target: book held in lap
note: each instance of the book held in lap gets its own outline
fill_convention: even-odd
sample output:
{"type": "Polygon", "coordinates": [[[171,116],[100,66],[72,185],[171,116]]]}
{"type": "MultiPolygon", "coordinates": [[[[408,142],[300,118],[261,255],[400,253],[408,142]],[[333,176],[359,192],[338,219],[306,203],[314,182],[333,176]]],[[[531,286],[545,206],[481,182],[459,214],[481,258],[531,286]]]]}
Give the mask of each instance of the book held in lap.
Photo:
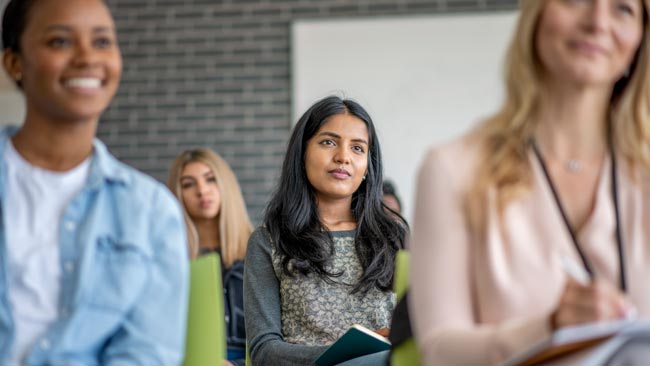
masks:
{"type": "Polygon", "coordinates": [[[371,330],[359,325],[354,325],[319,356],[315,363],[318,366],[333,366],[348,360],[374,353],[390,349],[391,343],[385,338],[371,330]]]}

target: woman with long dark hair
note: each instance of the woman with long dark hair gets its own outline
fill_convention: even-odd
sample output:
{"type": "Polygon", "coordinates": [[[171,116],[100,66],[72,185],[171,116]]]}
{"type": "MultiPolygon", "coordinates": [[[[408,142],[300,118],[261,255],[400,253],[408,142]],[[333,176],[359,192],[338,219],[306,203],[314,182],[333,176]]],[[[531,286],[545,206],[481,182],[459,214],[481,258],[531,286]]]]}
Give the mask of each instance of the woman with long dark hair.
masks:
{"type": "Polygon", "coordinates": [[[257,229],[251,237],[247,254],[244,284],[247,340],[254,365],[311,365],[320,353],[355,323],[386,334],[395,300],[391,292],[396,251],[404,246],[407,226],[403,218],[388,213],[382,201],[382,167],[380,146],[371,118],[359,104],[336,97],[328,97],[314,104],[299,120],[289,142],[278,186],[268,206],[263,227],[257,229]]]}

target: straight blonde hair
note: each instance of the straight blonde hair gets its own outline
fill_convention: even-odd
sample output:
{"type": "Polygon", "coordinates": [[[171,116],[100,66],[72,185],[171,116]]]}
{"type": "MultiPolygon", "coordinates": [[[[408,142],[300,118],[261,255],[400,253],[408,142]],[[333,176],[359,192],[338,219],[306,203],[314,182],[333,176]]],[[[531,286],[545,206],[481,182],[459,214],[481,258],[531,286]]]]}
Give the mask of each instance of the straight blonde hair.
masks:
{"type": "MultiPolygon", "coordinates": [[[[536,33],[543,9],[550,0],[521,0],[519,19],[506,56],[505,69],[505,101],[498,112],[479,126],[477,132],[483,152],[475,182],[465,202],[472,227],[481,226],[485,218],[486,198],[489,191],[493,190],[500,213],[508,202],[530,187],[532,180],[532,170],[527,157],[528,146],[536,127],[536,117],[541,101],[541,91],[543,71],[536,49],[536,33]]],[[[615,85],[609,107],[612,140],[617,149],[633,166],[638,165],[646,169],[650,168],[650,88],[649,27],[648,23],[650,0],[642,0],[643,10],[643,36],[635,58],[630,66],[629,74],[621,78],[615,85]]]]}
{"type": "Polygon", "coordinates": [[[226,161],[213,151],[207,148],[196,148],[198,149],[187,150],[180,154],[173,162],[169,173],[168,186],[182,204],[188,237],[188,250],[191,258],[195,259],[199,253],[199,240],[196,228],[186,208],[182,197],[181,176],[184,169],[189,163],[196,162],[202,163],[209,167],[215,176],[218,188],[221,194],[221,205],[219,213],[215,219],[218,225],[220,254],[225,267],[231,266],[235,261],[244,259],[248,240],[252,232],[252,227],[238,181],[235,175],[226,161]]]}

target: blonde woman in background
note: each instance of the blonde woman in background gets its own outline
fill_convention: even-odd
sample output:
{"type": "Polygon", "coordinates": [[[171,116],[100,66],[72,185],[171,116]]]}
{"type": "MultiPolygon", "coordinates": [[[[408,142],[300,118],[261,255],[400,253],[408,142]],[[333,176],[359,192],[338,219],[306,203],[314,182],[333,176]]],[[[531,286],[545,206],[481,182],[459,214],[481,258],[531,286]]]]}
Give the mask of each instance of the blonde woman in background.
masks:
{"type": "Polygon", "coordinates": [[[190,258],[194,259],[203,254],[219,252],[223,264],[224,306],[226,319],[228,358],[232,365],[245,365],[245,332],[243,306],[243,276],[244,260],[248,239],[252,231],[252,227],[250,221],[237,179],[228,164],[217,153],[205,148],[184,151],[176,158],[170,171],[168,185],[182,204],[187,228],[190,258]]]}
{"type": "Polygon", "coordinates": [[[642,317],[650,316],[650,293],[646,284],[650,274],[650,144],[650,83],[648,51],[648,0],[522,0],[519,22],[507,57],[505,103],[497,114],[461,139],[430,151],[421,168],[418,183],[412,249],[412,308],[416,335],[427,365],[475,365],[498,364],[561,327],[588,322],[620,319],[637,311],[642,317]],[[582,267],[593,279],[582,284],[567,275],[566,266],[582,267]]]}

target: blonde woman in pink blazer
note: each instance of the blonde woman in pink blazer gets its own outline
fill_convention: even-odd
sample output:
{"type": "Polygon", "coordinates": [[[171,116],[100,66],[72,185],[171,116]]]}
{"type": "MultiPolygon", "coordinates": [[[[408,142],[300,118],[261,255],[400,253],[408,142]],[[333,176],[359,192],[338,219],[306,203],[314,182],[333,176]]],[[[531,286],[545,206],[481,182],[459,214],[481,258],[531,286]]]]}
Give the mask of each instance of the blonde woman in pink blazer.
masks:
{"type": "Polygon", "coordinates": [[[650,316],[650,143],[649,0],[522,0],[519,21],[507,56],[505,101],[499,112],[461,139],[430,150],[419,173],[412,245],[412,308],[415,331],[426,365],[496,365],[562,326],[623,318],[636,312],[643,317],[650,316]],[[566,266],[582,268],[590,280],[581,283],[567,275],[566,266]]]}

